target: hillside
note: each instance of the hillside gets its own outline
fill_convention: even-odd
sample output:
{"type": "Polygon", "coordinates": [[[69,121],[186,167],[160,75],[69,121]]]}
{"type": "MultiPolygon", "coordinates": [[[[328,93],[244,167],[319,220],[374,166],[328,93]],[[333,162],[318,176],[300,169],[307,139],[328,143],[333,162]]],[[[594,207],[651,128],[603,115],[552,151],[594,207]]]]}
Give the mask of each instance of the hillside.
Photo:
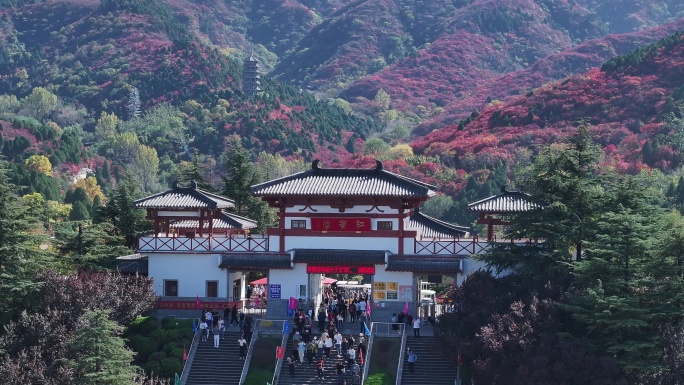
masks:
{"type": "Polygon", "coordinates": [[[416,127],[412,133],[416,136],[422,136],[433,130],[447,125],[456,123],[468,116],[474,111],[482,109],[486,105],[488,100],[496,100],[503,101],[515,96],[526,93],[546,83],[562,79],[569,76],[583,73],[594,67],[598,67],[608,60],[616,56],[623,55],[664,38],[676,32],[684,29],[684,18],[675,22],[637,32],[618,34],[613,34],[600,38],[590,40],[566,50],[552,54],[523,69],[494,78],[486,80],[462,97],[457,99],[450,104],[444,107],[443,112],[416,127]]]}
{"type": "Polygon", "coordinates": [[[648,165],[667,169],[680,164],[683,149],[672,134],[681,116],[681,103],[684,99],[684,39],[680,33],[649,46],[609,61],[600,68],[593,69],[584,74],[546,85],[508,102],[491,104],[464,126],[451,124],[415,140],[413,146],[416,151],[426,155],[453,154],[458,164],[468,158],[479,165],[495,164],[500,161],[514,162],[526,148],[534,151],[535,145],[553,143],[573,132],[577,122],[584,122],[604,149],[612,166],[623,171],[633,171],[648,165]],[[643,149],[647,141],[649,145],[645,155],[643,149]]]}

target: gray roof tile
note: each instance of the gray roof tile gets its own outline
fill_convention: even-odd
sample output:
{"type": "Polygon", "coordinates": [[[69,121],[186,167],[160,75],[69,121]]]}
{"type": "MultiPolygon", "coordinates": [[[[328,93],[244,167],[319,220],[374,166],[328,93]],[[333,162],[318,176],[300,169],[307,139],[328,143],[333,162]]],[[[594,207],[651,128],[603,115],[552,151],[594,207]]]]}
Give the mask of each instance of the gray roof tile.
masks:
{"type": "Polygon", "coordinates": [[[386,271],[407,271],[425,273],[454,273],[461,272],[461,258],[453,256],[441,256],[441,257],[417,255],[389,255],[386,271]]]}
{"type": "Polygon", "coordinates": [[[216,209],[230,208],[234,207],[234,202],[228,198],[198,189],[194,180],[189,187],[179,187],[176,185],[171,189],[151,196],[140,199],[133,202],[134,207],[139,208],[178,209],[203,209],[201,208],[216,209]]]}
{"type": "MultiPolygon", "coordinates": [[[[257,227],[257,222],[254,220],[234,214],[225,212],[221,212],[221,218],[213,219],[213,229],[221,230],[228,229],[243,229],[241,230],[251,229],[257,227]]],[[[199,220],[193,219],[189,219],[187,220],[182,220],[174,221],[171,225],[172,228],[189,229],[199,229],[199,220]]],[[[209,225],[205,223],[203,226],[204,229],[208,229],[209,225]]]]}
{"type": "Polygon", "coordinates": [[[469,228],[465,226],[461,226],[436,219],[421,213],[416,209],[410,218],[408,226],[411,229],[419,230],[423,237],[432,238],[455,238],[467,236],[469,228]]]}
{"type": "Polygon", "coordinates": [[[359,250],[323,249],[294,249],[294,255],[293,262],[298,263],[342,264],[358,264],[362,265],[385,264],[385,251],[359,250]]]}
{"type": "Polygon", "coordinates": [[[222,254],[222,260],[219,266],[221,268],[232,269],[257,270],[280,269],[292,269],[291,258],[290,253],[255,253],[226,253],[222,254]]]}
{"type": "Polygon", "coordinates": [[[518,191],[503,191],[502,193],[468,204],[468,211],[474,212],[497,213],[508,213],[523,212],[539,208],[542,206],[532,201],[529,195],[518,191]]]}
{"type": "Polygon", "coordinates": [[[377,162],[376,169],[324,169],[319,167],[319,161],[314,161],[311,169],[288,176],[252,186],[252,193],[256,196],[357,196],[370,196],[415,197],[425,198],[435,195],[435,186],[428,184],[384,170],[381,162],[377,162]]]}

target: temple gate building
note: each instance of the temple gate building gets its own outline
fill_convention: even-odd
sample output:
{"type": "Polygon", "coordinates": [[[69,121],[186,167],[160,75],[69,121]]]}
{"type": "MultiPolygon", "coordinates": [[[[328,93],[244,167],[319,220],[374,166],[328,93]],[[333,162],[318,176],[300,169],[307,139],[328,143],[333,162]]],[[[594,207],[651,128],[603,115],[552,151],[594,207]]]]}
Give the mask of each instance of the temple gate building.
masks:
{"type": "Polygon", "coordinates": [[[468,235],[468,228],[431,218],[419,211],[419,205],[437,194],[435,186],[384,170],[380,161],[371,169],[325,169],[315,160],[309,170],[252,186],[251,192],[277,210],[279,224],[262,235],[249,234],[248,230],[256,225],[253,221],[223,211],[234,206],[232,200],[198,189],[194,183],[187,187],[175,186],[168,191],[135,201],[135,207],[147,209],[147,218],[154,222],[154,233],[139,238],[137,253],[148,260],[148,275],[154,278],[154,288],[162,298],[162,303],[174,303],[171,308],[192,309],[197,297],[220,304],[240,301],[245,297],[246,272],[257,271],[267,274],[266,309],[268,318],[286,318],[289,297],[303,299],[308,305],[321,303],[324,276],[332,274],[362,275],[370,280],[373,320],[388,320],[393,312],[400,312],[408,301],[413,313],[421,302],[420,292],[425,282],[436,280],[448,284],[460,284],[466,275],[484,266],[470,257],[488,247],[488,242],[468,235]]]}

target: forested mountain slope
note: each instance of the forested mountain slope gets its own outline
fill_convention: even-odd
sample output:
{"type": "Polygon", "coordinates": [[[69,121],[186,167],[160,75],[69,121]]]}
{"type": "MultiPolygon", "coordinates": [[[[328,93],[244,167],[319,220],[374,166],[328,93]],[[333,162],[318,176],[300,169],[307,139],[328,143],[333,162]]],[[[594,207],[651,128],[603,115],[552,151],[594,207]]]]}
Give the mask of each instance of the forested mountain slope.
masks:
{"type": "Polygon", "coordinates": [[[554,143],[575,130],[576,124],[586,124],[595,138],[601,144],[613,165],[618,169],[634,171],[646,165],[668,168],[681,164],[682,147],[678,138],[682,131],[682,102],[684,98],[684,40],[681,34],[676,34],[656,43],[605,63],[602,67],[593,69],[584,74],[546,85],[505,103],[492,103],[479,114],[460,123],[443,127],[414,142],[414,149],[426,155],[453,154],[457,159],[472,154],[486,164],[500,161],[513,162],[525,147],[534,150],[534,145],[554,143]]]}

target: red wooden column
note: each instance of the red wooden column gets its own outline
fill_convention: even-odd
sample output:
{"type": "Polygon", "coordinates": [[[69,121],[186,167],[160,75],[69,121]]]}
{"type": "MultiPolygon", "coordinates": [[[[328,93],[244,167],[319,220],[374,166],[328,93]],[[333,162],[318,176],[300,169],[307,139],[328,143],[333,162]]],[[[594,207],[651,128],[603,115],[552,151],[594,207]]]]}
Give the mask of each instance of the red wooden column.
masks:
{"type": "Polygon", "coordinates": [[[398,254],[404,254],[404,242],[403,244],[404,238],[404,209],[403,207],[399,209],[399,223],[398,230],[399,228],[398,249],[398,254]]]}
{"type": "Polygon", "coordinates": [[[284,252],[285,248],[285,206],[281,205],[278,213],[279,221],[279,252],[284,252]]]}

